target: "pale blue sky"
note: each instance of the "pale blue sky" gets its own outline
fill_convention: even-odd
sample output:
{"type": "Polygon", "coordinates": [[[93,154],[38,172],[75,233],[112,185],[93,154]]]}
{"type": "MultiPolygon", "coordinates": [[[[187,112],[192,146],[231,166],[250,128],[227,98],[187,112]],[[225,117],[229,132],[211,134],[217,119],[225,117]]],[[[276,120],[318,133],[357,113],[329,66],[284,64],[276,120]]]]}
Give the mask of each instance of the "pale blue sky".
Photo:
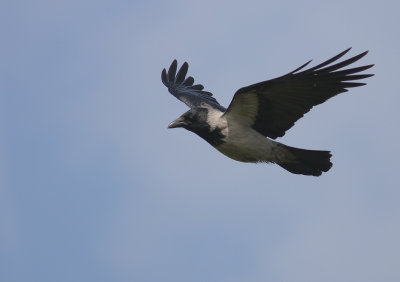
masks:
{"type": "Polygon", "coordinates": [[[3,1],[0,5],[1,56],[0,99],[0,281],[138,281],[142,282],[209,281],[250,282],[273,281],[400,281],[400,193],[398,176],[400,155],[398,66],[400,62],[399,5],[396,1],[245,1],[241,3],[205,1],[172,1],[3,1]],[[314,109],[302,119],[279,141],[297,147],[332,150],[334,167],[320,178],[292,175],[277,166],[245,164],[228,159],[192,133],[182,130],[167,130],[168,123],[187,110],[186,106],[170,95],[160,81],[160,71],[175,59],[189,62],[189,73],[215,95],[221,104],[227,106],[237,88],[287,73],[310,59],[316,64],[351,46],[353,56],[368,49],[370,53],[357,65],[376,63],[367,85],[343,94],[314,109]]]}

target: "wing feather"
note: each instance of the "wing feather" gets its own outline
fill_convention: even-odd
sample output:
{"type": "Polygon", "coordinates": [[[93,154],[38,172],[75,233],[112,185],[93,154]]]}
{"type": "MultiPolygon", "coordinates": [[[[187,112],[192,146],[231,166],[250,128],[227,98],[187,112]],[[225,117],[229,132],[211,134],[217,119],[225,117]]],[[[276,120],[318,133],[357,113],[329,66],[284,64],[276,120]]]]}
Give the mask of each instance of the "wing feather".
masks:
{"type": "Polygon", "coordinates": [[[182,84],[182,82],[184,82],[186,75],[188,71],[188,64],[186,61],[181,67],[176,76],[176,84],[182,84]]]}
{"type": "Polygon", "coordinates": [[[342,70],[343,68],[359,60],[366,55],[368,51],[362,53],[341,62],[331,65],[346,54],[351,48],[314,67],[301,71],[310,61],[286,75],[273,79],[258,83],[239,89],[235,94],[225,114],[233,117],[237,120],[240,120],[242,116],[247,125],[251,126],[265,136],[272,138],[282,137],[289,128],[314,106],[322,103],[336,95],[348,91],[349,88],[365,85],[365,83],[357,82],[357,80],[364,79],[374,75],[372,74],[357,74],[372,67],[374,65],[369,65],[342,70]]]}
{"type": "Polygon", "coordinates": [[[177,62],[175,59],[170,66],[167,73],[166,69],[163,69],[161,75],[161,79],[164,85],[168,88],[169,92],[184,103],[191,108],[198,107],[202,105],[207,104],[224,112],[226,109],[220,105],[214,97],[212,97],[212,93],[203,90],[204,86],[200,84],[193,85],[194,83],[194,78],[190,76],[185,78],[187,74],[188,70],[188,63],[185,61],[177,73],[177,62]]]}

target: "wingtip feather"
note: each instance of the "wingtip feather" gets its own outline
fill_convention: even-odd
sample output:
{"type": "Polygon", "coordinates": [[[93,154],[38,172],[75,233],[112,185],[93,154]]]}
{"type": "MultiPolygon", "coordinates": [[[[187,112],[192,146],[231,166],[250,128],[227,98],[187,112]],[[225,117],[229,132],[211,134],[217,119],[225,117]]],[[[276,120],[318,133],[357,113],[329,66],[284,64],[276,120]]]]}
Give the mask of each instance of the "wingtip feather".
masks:
{"type": "Polygon", "coordinates": [[[167,81],[168,83],[167,75],[165,67],[162,71],[161,75],[161,79],[164,85],[166,85],[167,81]]]}
{"type": "Polygon", "coordinates": [[[194,82],[194,78],[191,76],[188,77],[184,80],[183,85],[188,86],[192,86],[194,82]]]}
{"type": "Polygon", "coordinates": [[[188,71],[188,63],[186,62],[184,62],[178,72],[176,76],[176,82],[177,84],[181,84],[184,80],[188,71]]]}
{"type": "Polygon", "coordinates": [[[168,79],[170,82],[174,81],[176,73],[177,67],[177,61],[178,60],[174,59],[169,68],[168,73],[168,79]]]}
{"type": "Polygon", "coordinates": [[[302,69],[308,65],[308,64],[312,62],[312,60],[309,60],[309,61],[297,68],[288,74],[293,74],[298,71],[302,69]]]}

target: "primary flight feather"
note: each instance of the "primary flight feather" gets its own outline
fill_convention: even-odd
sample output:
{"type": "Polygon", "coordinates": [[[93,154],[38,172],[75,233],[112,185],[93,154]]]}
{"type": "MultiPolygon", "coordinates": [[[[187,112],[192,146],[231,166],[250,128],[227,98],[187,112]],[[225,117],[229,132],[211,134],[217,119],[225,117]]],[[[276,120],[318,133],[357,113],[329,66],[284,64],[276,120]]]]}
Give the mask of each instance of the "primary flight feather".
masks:
{"type": "Polygon", "coordinates": [[[314,67],[302,71],[311,61],[283,76],[244,87],[237,90],[230,104],[227,109],[220,105],[210,92],[203,91],[204,87],[200,84],[195,84],[192,76],[186,77],[189,65],[185,62],[177,73],[177,60],[173,61],[168,71],[163,69],[161,77],[162,81],[169,91],[173,95],[191,108],[168,126],[170,128],[182,127],[197,134],[222,153],[235,160],[245,162],[267,162],[275,163],[292,173],[318,176],[330,169],[332,165],[330,161],[331,153],[326,151],[309,150],[291,147],[272,140],[283,136],[295,123],[299,119],[314,106],[322,103],[330,98],[346,91],[350,88],[365,85],[365,83],[354,82],[374,75],[372,74],[358,74],[374,65],[343,69],[343,68],[357,61],[366,55],[367,51],[346,60],[333,64],[350,50],[351,48],[314,67]]]}

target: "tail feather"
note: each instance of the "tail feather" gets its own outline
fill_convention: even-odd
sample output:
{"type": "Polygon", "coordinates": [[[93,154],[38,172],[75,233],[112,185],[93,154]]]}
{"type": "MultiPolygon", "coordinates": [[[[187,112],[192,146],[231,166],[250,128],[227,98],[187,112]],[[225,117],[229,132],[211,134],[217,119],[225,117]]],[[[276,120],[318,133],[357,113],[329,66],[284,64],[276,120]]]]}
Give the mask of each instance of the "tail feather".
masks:
{"type": "Polygon", "coordinates": [[[330,162],[331,152],[327,151],[309,150],[292,147],[281,144],[286,151],[290,153],[290,155],[294,157],[286,160],[280,160],[276,162],[278,165],[292,173],[297,174],[320,176],[322,172],[326,172],[332,167],[332,163],[330,162]]]}

